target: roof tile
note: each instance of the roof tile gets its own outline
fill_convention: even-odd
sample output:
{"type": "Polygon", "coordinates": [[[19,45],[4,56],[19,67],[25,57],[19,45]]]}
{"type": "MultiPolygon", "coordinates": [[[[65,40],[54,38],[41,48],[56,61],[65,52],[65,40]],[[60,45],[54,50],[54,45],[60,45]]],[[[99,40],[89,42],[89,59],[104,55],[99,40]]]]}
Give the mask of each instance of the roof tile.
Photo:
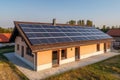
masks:
{"type": "Polygon", "coordinates": [[[10,38],[11,34],[12,33],[0,33],[0,42],[8,42],[10,38]]]}
{"type": "Polygon", "coordinates": [[[120,36],[120,29],[112,29],[108,31],[107,34],[109,34],[109,35],[114,37],[115,36],[120,36]]]}

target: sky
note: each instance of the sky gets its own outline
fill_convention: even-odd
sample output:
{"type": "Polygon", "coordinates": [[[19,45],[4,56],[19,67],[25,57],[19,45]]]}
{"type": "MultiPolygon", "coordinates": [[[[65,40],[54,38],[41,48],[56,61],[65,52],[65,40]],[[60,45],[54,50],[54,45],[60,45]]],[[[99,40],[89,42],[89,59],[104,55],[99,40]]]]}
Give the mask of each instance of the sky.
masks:
{"type": "Polygon", "coordinates": [[[3,27],[14,27],[14,25],[13,21],[19,21],[36,22],[52,22],[52,19],[55,18],[56,18],[57,22],[60,23],[65,23],[70,20],[79,20],[83,19],[86,20],[88,19],[93,21],[96,26],[100,26],[105,25],[110,26],[115,25],[120,25],[120,0],[0,0],[0,26],[3,27]]]}

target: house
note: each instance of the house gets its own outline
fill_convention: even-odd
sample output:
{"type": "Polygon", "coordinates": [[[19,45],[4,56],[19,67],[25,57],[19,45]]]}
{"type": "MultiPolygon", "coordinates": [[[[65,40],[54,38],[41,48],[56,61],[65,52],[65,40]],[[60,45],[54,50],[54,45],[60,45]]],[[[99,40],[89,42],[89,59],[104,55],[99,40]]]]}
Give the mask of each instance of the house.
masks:
{"type": "Polygon", "coordinates": [[[11,34],[12,33],[0,33],[0,43],[2,43],[9,42],[9,41],[11,34]]]}
{"type": "MultiPolygon", "coordinates": [[[[11,45],[9,42],[8,44],[11,34],[12,33],[0,33],[0,47],[7,46],[7,45],[11,45]]],[[[14,44],[12,44],[12,45],[13,45],[14,44]]]]}
{"type": "Polygon", "coordinates": [[[111,36],[112,36],[114,40],[113,43],[113,48],[116,49],[120,49],[120,29],[111,29],[106,33],[111,36]]]}
{"type": "Polygon", "coordinates": [[[53,23],[46,23],[28,22],[14,22],[15,26],[15,27],[10,40],[11,42],[15,42],[15,55],[19,58],[25,62],[30,66],[36,71],[38,71],[54,67],[59,66],[63,64],[72,62],[92,56],[105,53],[109,51],[110,51],[110,47],[112,39],[110,36],[102,32],[94,27],[84,27],[76,26],[78,25],[73,26],[66,24],[56,24],[56,22],[57,21],[53,20],[53,23]]]}

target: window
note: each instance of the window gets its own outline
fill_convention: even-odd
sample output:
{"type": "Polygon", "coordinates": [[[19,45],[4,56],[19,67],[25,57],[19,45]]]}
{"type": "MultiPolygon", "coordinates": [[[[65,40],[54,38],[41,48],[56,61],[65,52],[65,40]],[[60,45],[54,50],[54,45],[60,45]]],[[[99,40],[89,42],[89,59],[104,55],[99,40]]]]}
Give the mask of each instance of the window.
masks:
{"type": "Polygon", "coordinates": [[[19,44],[17,44],[17,50],[19,50],[19,44]]]}
{"type": "Polygon", "coordinates": [[[34,55],[32,53],[31,49],[27,47],[26,50],[26,54],[33,57],[34,55]]]}
{"type": "Polygon", "coordinates": [[[97,51],[100,51],[100,44],[97,44],[97,51]]]}
{"type": "Polygon", "coordinates": [[[66,50],[61,50],[61,59],[66,59],[67,57],[67,55],[66,50]]]}

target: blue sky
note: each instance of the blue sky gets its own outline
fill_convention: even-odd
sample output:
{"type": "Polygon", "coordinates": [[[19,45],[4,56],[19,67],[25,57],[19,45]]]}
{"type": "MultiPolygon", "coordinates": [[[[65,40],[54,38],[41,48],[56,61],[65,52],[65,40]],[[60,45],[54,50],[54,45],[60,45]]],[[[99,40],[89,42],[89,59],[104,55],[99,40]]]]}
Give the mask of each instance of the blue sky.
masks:
{"type": "Polygon", "coordinates": [[[14,27],[13,22],[14,21],[29,21],[36,22],[34,21],[41,22],[52,22],[52,19],[55,18],[56,18],[58,23],[65,23],[69,20],[73,19],[74,20],[84,19],[85,20],[89,19],[93,21],[96,26],[107,25],[109,26],[114,25],[120,25],[119,23],[120,21],[120,0],[0,0],[0,26],[3,27],[14,27]]]}

